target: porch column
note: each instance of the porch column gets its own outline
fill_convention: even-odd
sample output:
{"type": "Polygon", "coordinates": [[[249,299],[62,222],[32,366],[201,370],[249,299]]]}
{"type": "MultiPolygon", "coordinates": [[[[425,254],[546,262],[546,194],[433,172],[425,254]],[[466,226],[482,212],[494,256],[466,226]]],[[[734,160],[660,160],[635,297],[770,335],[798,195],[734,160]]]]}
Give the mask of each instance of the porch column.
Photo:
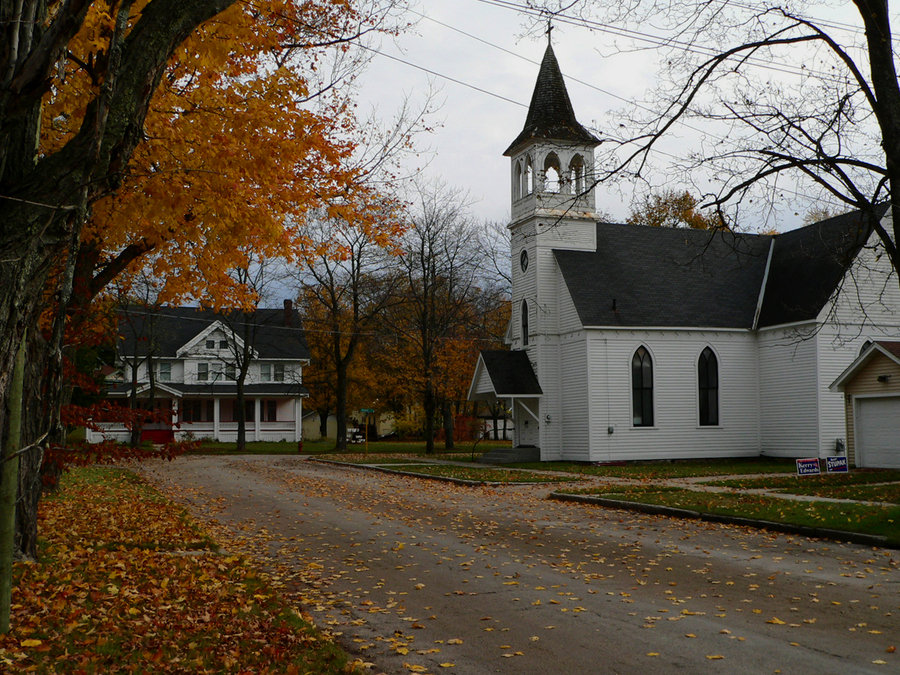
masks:
{"type": "Polygon", "coordinates": [[[217,396],[212,400],[214,401],[213,418],[214,429],[213,430],[213,436],[216,441],[220,441],[220,400],[217,396]]]}
{"type": "Polygon", "coordinates": [[[260,422],[261,402],[259,398],[254,398],[254,432],[253,437],[255,441],[260,441],[260,422]]]}
{"type": "Polygon", "coordinates": [[[171,421],[173,433],[173,437],[177,435],[180,438],[181,433],[180,428],[176,427],[178,423],[179,419],[179,415],[180,399],[173,397],[171,410],[172,414],[171,421]]]}
{"type": "Polygon", "coordinates": [[[302,440],[302,417],[303,413],[302,402],[302,398],[298,397],[295,400],[295,409],[294,413],[295,417],[295,435],[294,442],[302,440]]]}

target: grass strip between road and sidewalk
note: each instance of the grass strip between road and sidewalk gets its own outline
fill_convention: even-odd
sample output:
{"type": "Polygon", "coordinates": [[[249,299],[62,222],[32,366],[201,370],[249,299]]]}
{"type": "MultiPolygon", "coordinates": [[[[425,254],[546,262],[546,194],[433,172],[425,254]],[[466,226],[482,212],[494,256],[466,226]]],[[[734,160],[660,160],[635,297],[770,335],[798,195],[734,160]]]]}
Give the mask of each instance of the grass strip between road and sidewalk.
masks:
{"type": "Polygon", "coordinates": [[[793,460],[772,459],[719,459],[715,460],[688,460],[635,462],[608,464],[597,464],[556,461],[512,464],[515,468],[563,472],[596,476],[646,480],[691,477],[780,473],[791,473],[795,471],[795,464],[793,460]]]}
{"type": "Polygon", "coordinates": [[[133,473],[110,467],[76,468],[64,476],[59,493],[42,501],[39,528],[43,540],[38,562],[17,563],[14,572],[12,632],[0,637],[0,671],[51,673],[64,672],[104,673],[129,672],[180,673],[252,672],[257,673],[340,673],[359,672],[343,651],[272,590],[268,580],[239,556],[223,554],[183,509],[167,501],[133,473]]]}
{"type": "Polygon", "coordinates": [[[632,486],[608,486],[584,489],[558,490],[563,494],[593,496],[626,502],[662,506],[705,514],[711,514],[805,527],[865,534],[885,538],[893,546],[900,544],[900,506],[877,506],[847,502],[799,501],[762,495],[700,491],[674,487],[636,485],[632,486]]]}
{"type": "Polygon", "coordinates": [[[578,477],[547,474],[512,468],[499,468],[490,466],[429,463],[427,458],[419,456],[407,456],[401,455],[383,456],[364,454],[334,454],[321,456],[317,459],[377,468],[400,472],[417,476],[443,478],[469,482],[499,484],[544,483],[561,483],[578,481],[578,477]]]}

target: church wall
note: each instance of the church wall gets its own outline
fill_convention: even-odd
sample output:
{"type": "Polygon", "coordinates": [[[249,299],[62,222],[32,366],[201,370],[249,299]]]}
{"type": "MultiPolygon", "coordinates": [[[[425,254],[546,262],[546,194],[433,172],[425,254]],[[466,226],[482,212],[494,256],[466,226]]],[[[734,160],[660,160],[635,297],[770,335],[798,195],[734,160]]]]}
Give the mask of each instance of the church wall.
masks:
{"type": "Polygon", "coordinates": [[[587,356],[586,337],[582,334],[565,336],[560,346],[560,377],[561,413],[556,423],[560,446],[558,454],[568,460],[590,461],[589,444],[592,421],[589,402],[591,398],[586,368],[587,356]]]}
{"type": "Polygon", "coordinates": [[[590,390],[591,442],[590,461],[748,456],[759,454],[759,410],[757,394],[758,384],[754,336],[744,331],[641,330],[630,331],[588,330],[588,373],[590,390]],[[654,427],[633,427],[631,392],[631,358],[641,344],[652,354],[654,371],[654,427]],[[696,361],[706,345],[712,347],[718,358],[720,422],[719,426],[700,426],[696,361]]]}
{"type": "Polygon", "coordinates": [[[818,425],[817,368],[818,344],[812,323],[802,327],[760,330],[758,337],[759,373],[760,381],[761,451],[764,455],[786,457],[818,456],[819,443],[818,425]]]}
{"type": "MultiPolygon", "coordinates": [[[[862,347],[867,340],[900,337],[900,288],[887,256],[873,233],[869,246],[862,250],[846,275],[834,301],[825,308],[819,318],[822,324],[817,336],[819,361],[818,394],[819,402],[820,456],[834,454],[836,438],[842,439],[846,446],[848,442],[842,393],[829,391],[829,386],[859,355],[862,347]]],[[[884,223],[890,232],[891,222],[889,216],[884,223]]]]}

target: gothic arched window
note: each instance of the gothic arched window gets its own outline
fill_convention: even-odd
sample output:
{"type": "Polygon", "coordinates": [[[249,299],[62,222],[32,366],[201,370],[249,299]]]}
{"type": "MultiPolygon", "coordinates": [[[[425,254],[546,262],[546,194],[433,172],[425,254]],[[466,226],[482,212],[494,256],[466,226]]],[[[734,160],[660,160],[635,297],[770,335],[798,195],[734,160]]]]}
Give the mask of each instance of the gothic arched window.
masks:
{"type": "Polygon", "coordinates": [[[700,425],[709,426],[719,425],[719,385],[717,357],[710,347],[706,347],[701,353],[698,362],[699,419],[700,425]]]}
{"type": "Polygon", "coordinates": [[[520,199],[523,195],[523,179],[522,162],[520,160],[516,162],[514,173],[513,186],[513,199],[520,199]]]}
{"type": "Polygon", "coordinates": [[[633,426],[653,426],[654,421],[653,408],[653,367],[652,358],[649,351],[642,345],[634,353],[631,364],[632,378],[632,392],[633,426]]]}
{"type": "Polygon", "coordinates": [[[574,191],[576,195],[581,194],[585,189],[585,167],[583,157],[579,154],[575,154],[569,164],[569,179],[574,191]]]}
{"type": "Polygon", "coordinates": [[[534,189],[534,173],[531,155],[526,155],[525,159],[524,178],[524,194],[529,195],[533,193],[534,189]]]}
{"type": "Polygon", "coordinates": [[[527,301],[523,300],[521,304],[521,324],[523,345],[529,345],[529,322],[527,301]]]}
{"type": "Polygon", "coordinates": [[[561,188],[561,172],[560,161],[558,157],[554,152],[550,152],[546,157],[544,163],[544,191],[551,192],[559,192],[561,188]]]}

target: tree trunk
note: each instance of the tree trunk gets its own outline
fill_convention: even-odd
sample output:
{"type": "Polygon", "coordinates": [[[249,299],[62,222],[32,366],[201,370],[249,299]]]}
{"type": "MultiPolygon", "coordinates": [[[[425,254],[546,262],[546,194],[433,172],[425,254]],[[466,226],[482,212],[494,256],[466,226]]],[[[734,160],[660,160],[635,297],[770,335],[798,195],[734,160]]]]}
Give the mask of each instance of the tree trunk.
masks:
{"type": "Polygon", "coordinates": [[[23,383],[24,378],[26,342],[24,336],[18,347],[9,393],[9,421],[8,432],[0,458],[0,634],[8,634],[10,627],[12,576],[12,569],[15,539],[15,509],[18,481],[19,458],[17,453],[21,446],[23,383]]]}
{"type": "Polygon", "coordinates": [[[346,360],[340,359],[336,364],[336,394],[335,412],[337,424],[335,450],[344,452],[347,448],[347,425],[348,369],[346,360]]]}
{"type": "Polygon", "coordinates": [[[426,445],[425,450],[426,454],[430,455],[435,453],[435,431],[436,399],[432,383],[429,376],[426,380],[423,395],[423,405],[425,418],[424,423],[424,433],[426,445]]]}
{"type": "Polygon", "coordinates": [[[451,451],[455,448],[454,439],[454,418],[451,401],[444,399],[442,404],[443,420],[443,426],[445,434],[445,439],[444,446],[446,451],[451,451]]]}
{"type": "Polygon", "coordinates": [[[319,416],[319,428],[320,438],[324,439],[327,438],[327,424],[329,413],[328,409],[321,409],[317,411],[319,416]]]}

